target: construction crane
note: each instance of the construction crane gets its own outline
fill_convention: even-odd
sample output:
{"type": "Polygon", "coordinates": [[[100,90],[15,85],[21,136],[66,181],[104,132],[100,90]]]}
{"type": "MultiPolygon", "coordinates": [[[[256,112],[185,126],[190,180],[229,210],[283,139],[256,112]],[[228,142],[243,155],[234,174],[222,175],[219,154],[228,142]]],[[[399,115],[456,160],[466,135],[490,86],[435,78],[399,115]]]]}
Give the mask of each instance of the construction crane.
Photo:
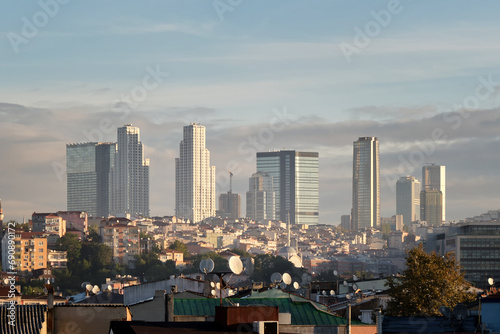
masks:
{"type": "Polygon", "coordinates": [[[232,172],[228,170],[229,175],[230,179],[230,182],[229,193],[232,193],[232,180],[233,174],[232,172]]]}

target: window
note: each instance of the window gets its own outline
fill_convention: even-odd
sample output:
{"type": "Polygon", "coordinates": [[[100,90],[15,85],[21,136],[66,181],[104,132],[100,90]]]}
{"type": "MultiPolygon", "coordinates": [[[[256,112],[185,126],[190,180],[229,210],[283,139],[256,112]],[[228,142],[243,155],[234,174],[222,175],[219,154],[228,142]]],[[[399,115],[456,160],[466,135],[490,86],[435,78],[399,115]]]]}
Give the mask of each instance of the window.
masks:
{"type": "Polygon", "coordinates": [[[44,242],[43,244],[43,241],[39,241],[38,244],[39,246],[43,246],[44,242]]]}

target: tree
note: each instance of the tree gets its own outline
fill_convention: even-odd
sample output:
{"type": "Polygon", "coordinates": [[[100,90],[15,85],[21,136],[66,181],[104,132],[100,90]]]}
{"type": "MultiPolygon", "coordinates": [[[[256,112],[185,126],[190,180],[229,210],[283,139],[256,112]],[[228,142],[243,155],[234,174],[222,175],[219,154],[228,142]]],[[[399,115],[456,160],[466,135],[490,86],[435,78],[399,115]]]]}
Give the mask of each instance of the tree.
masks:
{"type": "Polygon", "coordinates": [[[183,253],[185,257],[188,255],[187,247],[185,244],[178,240],[175,240],[173,243],[168,246],[168,248],[183,253]]]}
{"type": "Polygon", "coordinates": [[[259,282],[266,282],[270,283],[270,277],[274,272],[278,272],[282,274],[286,272],[295,277],[301,277],[304,271],[304,270],[300,268],[296,268],[291,262],[284,258],[280,256],[275,256],[268,254],[258,255],[254,258],[254,271],[251,277],[252,280],[259,282]]]}
{"type": "Polygon", "coordinates": [[[390,277],[385,285],[389,287],[388,293],[391,299],[388,305],[388,313],[392,315],[414,316],[429,316],[440,315],[439,306],[443,305],[452,309],[459,303],[466,303],[475,300],[475,295],[467,292],[470,285],[465,279],[452,254],[448,253],[444,256],[440,256],[435,253],[427,254],[423,249],[422,244],[408,252],[406,263],[406,268],[400,277],[390,277]]]}

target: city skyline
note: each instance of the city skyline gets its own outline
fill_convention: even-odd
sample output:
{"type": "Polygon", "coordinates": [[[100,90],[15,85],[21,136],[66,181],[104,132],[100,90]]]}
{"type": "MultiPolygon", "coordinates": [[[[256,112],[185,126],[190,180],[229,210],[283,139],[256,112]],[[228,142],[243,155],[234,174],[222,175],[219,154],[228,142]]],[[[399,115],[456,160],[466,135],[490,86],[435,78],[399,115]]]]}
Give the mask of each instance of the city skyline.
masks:
{"type": "Polygon", "coordinates": [[[500,149],[498,134],[500,97],[496,35],[490,33],[497,28],[496,8],[500,10],[500,3],[490,2],[486,7],[463,1],[419,2],[402,2],[399,11],[382,24],[374,17],[388,9],[387,3],[318,1],[313,6],[305,2],[270,3],[261,1],[243,2],[220,16],[210,0],[199,3],[183,2],[141,3],[130,1],[103,4],[91,0],[84,3],[72,2],[62,5],[48,23],[14,49],[9,36],[23,34],[23,25],[43,9],[35,2],[10,2],[1,4],[5,19],[0,21],[3,96],[0,100],[0,195],[6,220],[22,220],[33,212],[58,211],[66,207],[66,177],[65,144],[75,142],[115,142],[116,127],[131,123],[140,127],[147,155],[151,160],[151,215],[174,214],[175,202],[164,193],[173,193],[175,173],[174,163],[183,126],[194,121],[206,125],[213,166],[217,166],[217,193],[226,191],[228,186],[227,169],[234,172],[234,192],[242,194],[248,190],[248,177],[255,172],[255,152],[286,149],[319,152],[321,156],[320,183],[320,222],[339,223],[341,215],[350,214],[352,183],[352,141],[361,136],[377,136],[381,142],[381,216],[390,218],[395,212],[395,185],[398,178],[407,175],[419,176],[423,164],[435,162],[447,166],[446,220],[456,220],[497,208],[500,177],[496,171],[500,149]],[[380,30],[364,39],[365,28],[375,26],[380,30]],[[356,46],[355,52],[346,57],[345,45],[356,46]]]}

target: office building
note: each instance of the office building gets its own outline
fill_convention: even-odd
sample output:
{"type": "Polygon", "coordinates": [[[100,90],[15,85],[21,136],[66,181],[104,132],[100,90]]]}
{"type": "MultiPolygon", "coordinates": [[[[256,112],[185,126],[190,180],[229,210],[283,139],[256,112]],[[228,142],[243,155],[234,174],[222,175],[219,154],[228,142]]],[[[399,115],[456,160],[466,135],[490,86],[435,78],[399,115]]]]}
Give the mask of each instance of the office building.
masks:
{"type": "Polygon", "coordinates": [[[140,129],[129,124],[117,129],[117,148],[114,159],[114,167],[111,171],[110,180],[110,214],[117,216],[130,215],[136,217],[149,217],[149,159],[144,159],[143,145],[140,139],[140,129]]]}
{"type": "Polygon", "coordinates": [[[90,142],[90,143],[70,144],[66,144],[67,175],[67,211],[86,211],[90,217],[107,217],[109,214],[109,178],[110,172],[114,165],[114,157],[116,149],[116,143],[105,143],[90,142]]]}
{"type": "Polygon", "coordinates": [[[413,221],[419,220],[420,214],[420,183],[415,177],[411,176],[404,176],[399,179],[396,183],[396,215],[403,215],[403,224],[408,225],[413,221]]]}
{"type": "Polygon", "coordinates": [[[183,139],[180,144],[180,156],[175,160],[176,174],[176,187],[175,191],[176,203],[176,216],[197,223],[208,217],[212,217],[216,215],[215,174],[215,166],[210,166],[210,151],[206,148],[205,135],[205,127],[199,124],[193,123],[183,128],[183,139]]]}
{"type": "Polygon", "coordinates": [[[341,225],[340,223],[341,228],[348,231],[351,230],[352,225],[351,224],[351,215],[342,215],[341,218],[341,225]]]}
{"type": "Polygon", "coordinates": [[[420,198],[421,205],[420,220],[426,221],[429,227],[430,226],[436,227],[442,225],[442,209],[443,211],[442,200],[443,202],[442,192],[436,189],[432,189],[430,190],[422,190],[420,198]]]}
{"type": "Polygon", "coordinates": [[[446,223],[446,175],[445,166],[433,164],[422,166],[422,190],[439,190],[442,195],[442,217],[441,221],[446,223]]]}
{"type": "Polygon", "coordinates": [[[262,172],[256,172],[249,179],[249,190],[246,194],[246,217],[256,221],[269,220],[275,220],[275,193],[273,189],[273,178],[268,173],[262,172]]]}
{"type": "Polygon", "coordinates": [[[379,160],[379,143],[376,137],[361,137],[353,144],[353,179],[352,202],[352,223],[353,229],[366,228],[371,228],[377,226],[380,222],[380,183],[379,160]]]}
{"type": "Polygon", "coordinates": [[[273,179],[273,188],[275,192],[275,219],[286,222],[289,214],[291,224],[319,224],[319,154],[316,152],[297,152],[293,150],[282,151],[264,152],[257,152],[257,172],[264,172],[269,174],[273,179]]]}

